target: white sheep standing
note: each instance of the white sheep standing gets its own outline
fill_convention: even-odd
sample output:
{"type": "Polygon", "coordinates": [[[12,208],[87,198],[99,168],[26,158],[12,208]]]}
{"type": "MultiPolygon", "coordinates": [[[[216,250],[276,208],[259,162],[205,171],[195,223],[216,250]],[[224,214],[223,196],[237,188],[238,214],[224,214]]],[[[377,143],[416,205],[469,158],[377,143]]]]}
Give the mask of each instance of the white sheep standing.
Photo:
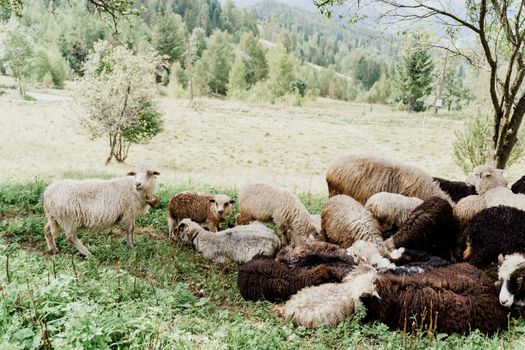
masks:
{"type": "Polygon", "coordinates": [[[207,231],[198,224],[188,219],[183,219],[179,224],[177,228],[177,235],[179,240],[191,245],[203,254],[203,256],[218,263],[224,263],[232,260],[241,263],[249,261],[256,255],[274,256],[277,251],[280,247],[280,241],[273,231],[260,222],[254,222],[248,225],[241,225],[214,233],[207,231]]]}
{"type": "Polygon", "coordinates": [[[377,221],[379,225],[379,229],[383,234],[383,238],[387,238],[404,224],[414,209],[424,201],[422,199],[415,197],[410,197],[395,193],[385,192],[380,192],[373,195],[366,201],[365,208],[369,210],[377,221]]]}
{"type": "Polygon", "coordinates": [[[293,246],[305,242],[311,238],[317,239],[319,235],[318,221],[312,217],[306,208],[295,194],[288,190],[280,187],[263,183],[256,183],[245,186],[239,193],[239,213],[236,218],[237,225],[246,224],[252,221],[256,220],[264,222],[271,221],[276,225],[277,229],[283,236],[283,246],[289,243],[293,246]]]}
{"type": "Polygon", "coordinates": [[[157,202],[156,191],[156,178],[161,173],[145,166],[138,166],[134,172],[129,172],[127,176],[105,180],[100,179],[66,180],[56,182],[47,187],[44,193],[44,211],[48,221],[44,229],[45,236],[49,250],[53,253],[59,252],[54,240],[61,227],[65,232],[66,236],[82,255],[89,257],[90,253],[77,236],[77,230],[82,229],[93,229],[98,230],[111,227],[118,222],[122,222],[127,234],[127,243],[129,247],[133,247],[133,233],[136,219],[147,212],[151,204],[157,202]]]}

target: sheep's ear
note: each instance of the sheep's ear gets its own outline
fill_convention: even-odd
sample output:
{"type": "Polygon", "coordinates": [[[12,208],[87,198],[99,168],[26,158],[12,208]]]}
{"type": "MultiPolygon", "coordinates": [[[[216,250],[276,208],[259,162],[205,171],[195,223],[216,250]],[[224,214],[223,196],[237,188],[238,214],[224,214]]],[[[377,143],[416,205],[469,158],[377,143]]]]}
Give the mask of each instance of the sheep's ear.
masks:
{"type": "Polygon", "coordinates": [[[212,203],[215,203],[215,199],[213,198],[212,197],[209,201],[212,203]]]}
{"type": "Polygon", "coordinates": [[[501,253],[498,255],[498,264],[501,265],[503,263],[504,257],[501,253]]]}
{"type": "Polygon", "coordinates": [[[230,204],[234,204],[235,203],[235,199],[234,201],[233,199],[229,201],[230,204]]]}
{"type": "Polygon", "coordinates": [[[127,176],[134,176],[137,174],[133,171],[129,172],[128,171],[127,176]]]}

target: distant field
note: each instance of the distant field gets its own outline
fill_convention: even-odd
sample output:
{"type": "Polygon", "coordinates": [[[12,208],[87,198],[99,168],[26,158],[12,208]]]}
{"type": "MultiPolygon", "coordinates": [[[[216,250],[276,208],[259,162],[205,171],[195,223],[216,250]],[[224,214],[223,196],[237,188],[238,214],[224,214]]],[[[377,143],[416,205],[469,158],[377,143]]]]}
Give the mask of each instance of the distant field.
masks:
{"type": "MultiPolygon", "coordinates": [[[[110,175],[121,174],[140,161],[145,160],[156,163],[162,174],[158,181],[173,183],[191,182],[232,187],[263,180],[277,183],[298,191],[325,192],[324,175],[328,166],[337,156],[347,153],[361,153],[405,161],[421,167],[433,175],[461,180],[465,176],[453,160],[452,145],[455,131],[463,126],[460,116],[439,116],[393,112],[389,106],[356,104],[323,99],[298,107],[275,105],[261,105],[225,100],[197,98],[191,108],[188,101],[159,97],[158,103],[165,116],[165,130],[148,144],[132,146],[127,164],[103,165],[108,152],[107,139],[91,140],[89,134],[78,125],[78,117],[83,113],[82,108],[72,99],[70,91],[32,91],[38,101],[21,101],[14,90],[5,89],[6,93],[0,97],[0,112],[2,120],[0,158],[0,182],[5,180],[95,175],[110,175]]],[[[514,180],[523,174],[518,165],[508,171],[509,180],[514,180]]]]}

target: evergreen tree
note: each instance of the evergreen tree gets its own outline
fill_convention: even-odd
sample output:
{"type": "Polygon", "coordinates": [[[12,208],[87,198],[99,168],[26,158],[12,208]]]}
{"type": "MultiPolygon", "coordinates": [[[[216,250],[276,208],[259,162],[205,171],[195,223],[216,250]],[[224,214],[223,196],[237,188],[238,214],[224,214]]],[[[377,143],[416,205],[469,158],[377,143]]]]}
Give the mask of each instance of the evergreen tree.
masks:
{"type": "Polygon", "coordinates": [[[369,90],[374,84],[376,82],[380,79],[381,75],[381,67],[379,63],[374,60],[368,60],[363,54],[357,61],[354,66],[353,77],[362,84],[365,90],[369,90]]]}
{"type": "Polygon", "coordinates": [[[154,48],[162,55],[166,55],[170,57],[172,62],[179,60],[182,58],[185,48],[185,38],[184,25],[180,16],[172,13],[166,13],[166,14],[158,18],[157,23],[154,28],[153,41],[154,48]]]}
{"type": "Polygon", "coordinates": [[[423,111],[425,107],[423,99],[431,93],[433,76],[432,75],[434,66],[430,54],[425,50],[420,49],[409,53],[403,58],[403,63],[397,67],[397,75],[395,81],[395,85],[397,92],[396,100],[403,103],[408,111],[423,111]]]}

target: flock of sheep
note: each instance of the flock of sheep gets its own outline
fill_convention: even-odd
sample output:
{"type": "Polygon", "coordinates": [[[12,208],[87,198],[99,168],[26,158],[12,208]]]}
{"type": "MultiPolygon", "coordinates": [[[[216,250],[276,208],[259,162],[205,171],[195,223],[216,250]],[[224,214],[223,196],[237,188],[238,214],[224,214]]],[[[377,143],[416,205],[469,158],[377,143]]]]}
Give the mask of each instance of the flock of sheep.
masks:
{"type": "MultiPolygon", "coordinates": [[[[243,299],[282,302],[273,309],[280,316],[292,318],[295,324],[314,328],[323,325],[334,325],[353,315],[358,308],[365,306],[367,320],[383,322],[391,328],[409,329],[414,324],[426,323],[428,329],[441,332],[466,334],[475,328],[488,335],[507,327],[510,307],[517,308],[525,305],[525,175],[509,189],[501,170],[487,165],[477,166],[464,182],[433,178],[420,169],[404,164],[373,157],[348,155],[338,159],[329,167],[326,178],[330,195],[319,215],[311,215],[295,194],[283,188],[261,183],[248,185],[238,193],[239,213],[236,218],[236,226],[220,231],[220,224],[231,215],[233,200],[226,195],[185,192],[178,193],[170,201],[168,210],[169,238],[192,246],[207,258],[219,263],[234,261],[240,263],[237,284],[243,299]],[[277,234],[261,222],[273,222],[277,234]]],[[[135,219],[157,203],[156,179],[160,172],[146,167],[140,167],[125,177],[108,180],[66,180],[49,185],[44,194],[44,209],[48,221],[44,231],[49,251],[58,252],[54,239],[61,226],[72,244],[85,256],[91,254],[75,235],[79,229],[103,229],[121,221],[127,233],[127,244],[132,247],[135,219]]]]}

